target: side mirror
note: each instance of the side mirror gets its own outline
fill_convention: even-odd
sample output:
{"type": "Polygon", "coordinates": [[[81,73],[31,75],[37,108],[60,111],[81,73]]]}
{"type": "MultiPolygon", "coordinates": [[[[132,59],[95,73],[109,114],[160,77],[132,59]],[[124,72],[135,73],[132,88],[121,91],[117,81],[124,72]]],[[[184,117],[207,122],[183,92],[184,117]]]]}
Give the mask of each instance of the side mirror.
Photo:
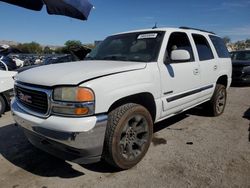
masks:
{"type": "Polygon", "coordinates": [[[180,50],[173,50],[171,53],[171,61],[178,62],[182,62],[189,61],[191,58],[190,53],[186,50],[178,49],[180,50]]]}

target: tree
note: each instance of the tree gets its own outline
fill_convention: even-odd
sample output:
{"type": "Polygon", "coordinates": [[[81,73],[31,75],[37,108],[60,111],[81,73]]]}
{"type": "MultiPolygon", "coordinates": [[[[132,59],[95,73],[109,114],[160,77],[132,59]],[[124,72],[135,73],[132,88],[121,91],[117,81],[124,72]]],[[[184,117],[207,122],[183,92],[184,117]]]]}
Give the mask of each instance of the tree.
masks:
{"type": "Polygon", "coordinates": [[[246,48],[250,48],[250,39],[246,39],[245,43],[246,47],[246,48]]]}
{"type": "Polygon", "coordinates": [[[53,51],[57,54],[63,54],[64,52],[64,48],[66,47],[59,47],[57,48],[53,51]]]}
{"type": "Polygon", "coordinates": [[[27,43],[19,44],[17,45],[17,49],[18,49],[24,53],[31,53],[38,54],[42,53],[42,48],[39,43],[33,42],[29,43],[27,43]]]}
{"type": "Polygon", "coordinates": [[[225,44],[229,44],[231,41],[230,37],[226,36],[222,38],[224,39],[223,40],[225,44]]]}
{"type": "Polygon", "coordinates": [[[95,48],[95,45],[93,44],[86,44],[83,46],[87,46],[86,47],[91,49],[95,48]]]}
{"type": "Polygon", "coordinates": [[[237,50],[244,50],[246,48],[245,41],[238,41],[234,44],[236,49],[237,50]]]}
{"type": "Polygon", "coordinates": [[[43,53],[46,54],[52,54],[53,52],[53,51],[50,47],[46,46],[45,48],[44,46],[43,53]]]}
{"type": "Polygon", "coordinates": [[[65,45],[67,49],[69,49],[73,47],[81,47],[82,45],[81,41],[77,40],[69,40],[67,41],[66,41],[64,45],[65,45]]]}

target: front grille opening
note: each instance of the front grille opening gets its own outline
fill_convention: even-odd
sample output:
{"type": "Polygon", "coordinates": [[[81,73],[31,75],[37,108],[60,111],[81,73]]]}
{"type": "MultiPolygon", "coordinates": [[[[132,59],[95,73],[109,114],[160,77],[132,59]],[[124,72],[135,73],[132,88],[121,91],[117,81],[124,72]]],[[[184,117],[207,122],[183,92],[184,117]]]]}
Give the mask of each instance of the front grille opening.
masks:
{"type": "Polygon", "coordinates": [[[15,93],[19,103],[20,103],[29,110],[32,111],[33,111],[42,115],[44,115],[47,113],[48,109],[48,97],[46,93],[45,92],[29,89],[19,86],[15,86],[15,93]]]}

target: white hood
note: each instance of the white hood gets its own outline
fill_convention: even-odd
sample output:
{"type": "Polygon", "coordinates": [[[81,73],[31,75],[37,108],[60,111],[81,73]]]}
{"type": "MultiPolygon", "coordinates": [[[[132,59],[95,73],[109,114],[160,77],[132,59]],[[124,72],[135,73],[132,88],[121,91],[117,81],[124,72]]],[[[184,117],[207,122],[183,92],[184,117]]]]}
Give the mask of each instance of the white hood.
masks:
{"type": "Polygon", "coordinates": [[[33,84],[38,85],[48,86],[63,85],[76,85],[84,81],[98,77],[112,74],[127,71],[142,69],[146,67],[146,63],[136,62],[112,61],[77,61],[79,62],[74,62],[57,64],[37,67],[38,68],[33,68],[20,73],[16,76],[16,80],[21,82],[33,84]]]}

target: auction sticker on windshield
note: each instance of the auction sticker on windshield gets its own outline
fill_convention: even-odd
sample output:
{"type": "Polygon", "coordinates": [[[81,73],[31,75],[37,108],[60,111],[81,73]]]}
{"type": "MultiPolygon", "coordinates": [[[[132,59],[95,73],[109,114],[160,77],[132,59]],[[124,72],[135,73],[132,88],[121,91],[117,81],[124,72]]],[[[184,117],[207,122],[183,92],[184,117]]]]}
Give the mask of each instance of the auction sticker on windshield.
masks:
{"type": "Polygon", "coordinates": [[[143,34],[139,35],[137,39],[145,39],[152,38],[156,38],[158,34],[156,33],[146,33],[148,34],[143,34]]]}

